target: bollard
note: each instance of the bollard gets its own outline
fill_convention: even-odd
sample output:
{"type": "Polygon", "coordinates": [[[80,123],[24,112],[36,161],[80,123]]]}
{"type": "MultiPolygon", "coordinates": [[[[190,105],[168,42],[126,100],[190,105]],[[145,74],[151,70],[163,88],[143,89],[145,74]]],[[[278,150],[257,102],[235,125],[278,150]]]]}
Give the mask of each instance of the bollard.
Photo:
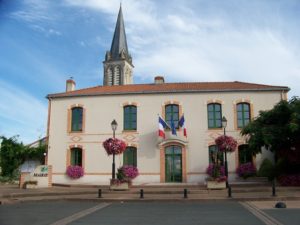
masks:
{"type": "Polygon", "coordinates": [[[184,198],[188,198],[187,191],[187,189],[184,189],[184,198]]]}
{"type": "Polygon", "coordinates": [[[228,197],[231,198],[232,196],[232,191],[231,186],[228,186],[228,197]]]}
{"type": "Polygon", "coordinates": [[[102,198],[102,189],[98,189],[98,198],[102,198]]]}
{"type": "Polygon", "coordinates": [[[140,189],[140,198],[143,199],[144,197],[144,193],[143,189],[140,189]]]}
{"type": "Polygon", "coordinates": [[[273,197],[276,196],[276,191],[275,178],[272,183],[272,195],[273,197]]]}

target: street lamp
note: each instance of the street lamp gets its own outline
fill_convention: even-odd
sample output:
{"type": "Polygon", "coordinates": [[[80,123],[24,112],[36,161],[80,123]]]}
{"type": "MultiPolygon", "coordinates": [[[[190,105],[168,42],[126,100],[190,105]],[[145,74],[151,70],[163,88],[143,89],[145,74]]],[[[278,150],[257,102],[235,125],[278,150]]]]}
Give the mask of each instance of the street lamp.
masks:
{"type": "MultiPolygon", "coordinates": [[[[115,132],[117,128],[118,125],[115,119],[111,122],[111,127],[113,131],[113,139],[115,139],[115,132]]],[[[112,179],[115,179],[115,153],[113,150],[113,157],[112,172],[112,179]]]]}
{"type": "MultiPolygon", "coordinates": [[[[227,155],[227,150],[226,148],[224,152],[225,164],[225,175],[227,179],[226,180],[226,187],[227,189],[229,185],[228,184],[228,178],[229,180],[228,174],[228,170],[227,155]]],[[[225,116],[223,116],[222,119],[222,126],[224,130],[224,136],[226,136],[226,132],[227,120],[225,116]]]]}

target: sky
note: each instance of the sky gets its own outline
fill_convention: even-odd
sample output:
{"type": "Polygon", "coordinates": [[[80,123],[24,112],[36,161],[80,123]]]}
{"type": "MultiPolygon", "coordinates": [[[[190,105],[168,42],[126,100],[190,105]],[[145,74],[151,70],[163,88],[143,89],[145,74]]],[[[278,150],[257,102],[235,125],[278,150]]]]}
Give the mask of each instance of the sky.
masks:
{"type": "MultiPolygon", "coordinates": [[[[289,97],[300,96],[300,0],[172,0],[122,0],[122,6],[129,51],[133,58],[135,83],[152,83],[155,76],[164,75],[166,82],[175,82],[238,81],[291,87],[289,97]]],[[[72,76],[76,82],[76,89],[102,85],[104,55],[110,48],[121,0],[0,0],[0,134],[9,137],[19,135],[19,140],[26,144],[30,143],[46,135],[48,105],[47,94],[65,92],[65,81],[72,76]]]]}

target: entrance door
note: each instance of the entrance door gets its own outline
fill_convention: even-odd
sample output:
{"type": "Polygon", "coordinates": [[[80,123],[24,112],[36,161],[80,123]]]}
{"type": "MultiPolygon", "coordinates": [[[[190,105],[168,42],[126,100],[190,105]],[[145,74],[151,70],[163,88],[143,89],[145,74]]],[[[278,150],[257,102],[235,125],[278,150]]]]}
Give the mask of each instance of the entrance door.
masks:
{"type": "Polygon", "coordinates": [[[170,146],[165,149],[165,173],[166,182],[182,182],[182,154],[181,147],[179,146],[170,146]]]}

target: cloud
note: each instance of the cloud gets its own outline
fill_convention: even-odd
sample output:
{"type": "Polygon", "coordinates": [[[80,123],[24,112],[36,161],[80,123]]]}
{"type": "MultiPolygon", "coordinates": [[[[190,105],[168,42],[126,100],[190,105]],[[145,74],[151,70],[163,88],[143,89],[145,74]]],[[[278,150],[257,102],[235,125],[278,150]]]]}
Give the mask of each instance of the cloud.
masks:
{"type": "Polygon", "coordinates": [[[33,24],[35,25],[30,25],[30,29],[31,28],[36,31],[43,33],[46,37],[55,36],[61,36],[62,34],[61,32],[57,30],[52,28],[48,28],[48,29],[43,27],[39,25],[33,24]]]}
{"type": "Polygon", "coordinates": [[[48,10],[49,10],[50,6],[48,1],[25,0],[24,0],[22,4],[23,4],[22,10],[19,10],[11,13],[10,16],[12,18],[30,23],[35,22],[51,21],[55,19],[56,15],[53,13],[50,14],[48,10]]]}
{"type": "Polygon", "coordinates": [[[20,135],[20,137],[25,143],[29,143],[33,141],[39,137],[44,135],[45,133],[47,109],[47,106],[27,92],[22,90],[18,87],[1,80],[0,81],[0,86],[1,90],[0,95],[1,100],[0,111],[0,117],[1,121],[0,128],[0,135],[4,135],[10,137],[16,135],[20,135]]]}

